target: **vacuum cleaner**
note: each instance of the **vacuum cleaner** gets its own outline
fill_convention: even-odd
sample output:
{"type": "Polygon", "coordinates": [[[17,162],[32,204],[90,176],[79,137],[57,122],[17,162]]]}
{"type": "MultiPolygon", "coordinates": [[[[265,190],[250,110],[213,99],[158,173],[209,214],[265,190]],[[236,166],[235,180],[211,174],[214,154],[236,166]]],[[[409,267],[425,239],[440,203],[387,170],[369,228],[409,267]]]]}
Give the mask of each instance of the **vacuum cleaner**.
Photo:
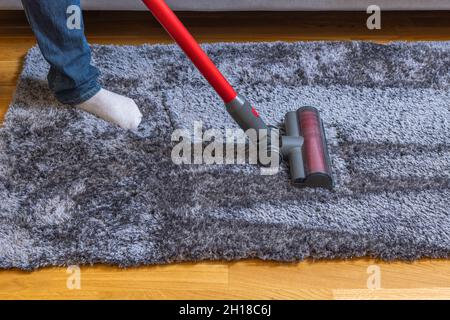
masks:
{"type": "Polygon", "coordinates": [[[285,134],[278,137],[279,143],[271,143],[270,132],[274,127],[268,126],[262,119],[254,107],[242,96],[237,93],[170,8],[163,0],[142,0],[155,17],[173,39],[181,48],[222,99],[228,112],[242,130],[254,129],[258,132],[267,132],[267,135],[258,135],[257,141],[252,141],[259,146],[264,144],[269,152],[278,153],[282,159],[287,160],[289,165],[291,181],[294,186],[333,189],[333,181],[328,150],[322,121],[317,109],[313,107],[302,107],[295,111],[288,112],[285,116],[284,122],[285,134]]]}

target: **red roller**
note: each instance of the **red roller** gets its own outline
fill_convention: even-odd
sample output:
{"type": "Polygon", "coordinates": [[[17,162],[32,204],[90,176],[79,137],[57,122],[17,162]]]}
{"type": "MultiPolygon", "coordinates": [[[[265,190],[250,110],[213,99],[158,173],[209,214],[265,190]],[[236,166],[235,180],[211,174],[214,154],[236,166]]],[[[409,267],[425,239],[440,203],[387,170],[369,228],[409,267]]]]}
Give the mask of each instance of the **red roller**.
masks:
{"type": "Polygon", "coordinates": [[[234,100],[237,96],[236,92],[199,45],[193,37],[173,12],[163,0],[142,0],[155,17],[186,54],[211,85],[226,104],[234,100]]]}
{"type": "Polygon", "coordinates": [[[329,172],[325,150],[324,137],[322,130],[321,120],[320,119],[317,110],[310,108],[303,108],[298,111],[299,126],[301,134],[304,139],[303,150],[303,154],[305,169],[307,175],[315,173],[329,173],[329,172]]]}

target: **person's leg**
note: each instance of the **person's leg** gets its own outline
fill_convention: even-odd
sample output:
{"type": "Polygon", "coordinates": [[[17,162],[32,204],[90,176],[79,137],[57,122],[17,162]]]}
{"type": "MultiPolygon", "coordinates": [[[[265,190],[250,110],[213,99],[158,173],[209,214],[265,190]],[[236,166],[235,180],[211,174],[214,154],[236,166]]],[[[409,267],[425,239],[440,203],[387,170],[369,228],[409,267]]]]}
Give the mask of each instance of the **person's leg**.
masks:
{"type": "Polygon", "coordinates": [[[80,21],[80,28],[69,29],[67,26],[67,20],[69,16],[67,13],[69,6],[74,5],[80,6],[80,0],[21,0],[31,26],[36,36],[39,47],[44,57],[50,63],[50,70],[48,76],[49,86],[59,101],[66,104],[76,105],[86,101],[99,92],[101,88],[97,81],[99,74],[98,69],[91,65],[91,53],[84,34],[84,28],[82,18],[80,21]]]}
{"type": "Polygon", "coordinates": [[[50,63],[50,70],[48,76],[48,80],[50,88],[60,102],[73,105],[92,113],[106,120],[117,124],[126,129],[136,128],[139,124],[142,116],[134,101],[101,88],[97,80],[99,75],[98,69],[91,65],[91,52],[85,37],[83,20],[80,12],[79,17],[73,16],[80,7],[80,0],[21,0],[31,26],[36,36],[39,47],[44,57],[50,63]]]}

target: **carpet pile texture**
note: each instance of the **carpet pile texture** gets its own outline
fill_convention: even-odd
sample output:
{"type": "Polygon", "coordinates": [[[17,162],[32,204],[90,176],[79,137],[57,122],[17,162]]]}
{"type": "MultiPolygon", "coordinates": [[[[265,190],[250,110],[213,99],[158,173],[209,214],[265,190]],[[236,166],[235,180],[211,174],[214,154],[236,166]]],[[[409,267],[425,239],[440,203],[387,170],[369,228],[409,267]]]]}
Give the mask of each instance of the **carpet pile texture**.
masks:
{"type": "Polygon", "coordinates": [[[376,258],[413,260],[422,257],[448,257],[450,253],[450,43],[397,43],[386,45],[358,42],[312,42],[308,43],[279,43],[209,44],[204,47],[238,91],[252,101],[268,123],[278,123],[286,112],[310,104],[319,109],[325,125],[336,184],[335,191],[297,189],[289,186],[286,166],[275,176],[261,176],[258,167],[250,165],[174,165],[170,156],[172,148],[171,135],[175,128],[191,128],[194,121],[203,121],[205,129],[234,127],[217,96],[178,48],[172,45],[138,46],[93,46],[93,60],[102,72],[102,84],[108,89],[135,99],[145,115],[141,127],[136,132],[127,132],[83,112],[60,104],[54,99],[46,84],[47,65],[37,48],[31,49],[26,58],[15,96],[0,132],[0,268],[32,269],[50,265],[105,263],[127,266],[189,260],[258,258],[285,261],[313,258],[346,258],[369,255],[376,258]]]}

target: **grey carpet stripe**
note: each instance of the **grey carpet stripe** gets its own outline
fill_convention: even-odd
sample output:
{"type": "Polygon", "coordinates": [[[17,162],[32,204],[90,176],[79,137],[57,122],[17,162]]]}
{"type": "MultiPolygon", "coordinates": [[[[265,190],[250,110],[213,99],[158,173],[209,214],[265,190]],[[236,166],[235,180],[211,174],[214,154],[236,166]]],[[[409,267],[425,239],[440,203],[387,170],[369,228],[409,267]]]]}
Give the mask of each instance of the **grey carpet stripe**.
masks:
{"type": "MultiPolygon", "coordinates": [[[[282,120],[284,113],[302,106],[311,105],[316,107],[320,110],[325,126],[332,130],[337,130],[342,139],[355,143],[421,144],[428,147],[442,144],[450,146],[450,110],[446,101],[450,101],[450,92],[442,90],[422,89],[378,89],[339,87],[314,87],[310,86],[294,87],[282,87],[274,84],[271,88],[256,88],[245,86],[241,92],[252,101],[267,121],[275,124],[282,120]]],[[[203,121],[205,128],[232,128],[237,126],[229,118],[214,93],[205,85],[202,96],[190,94],[196,90],[188,86],[167,91],[167,105],[175,105],[179,100],[182,104],[170,110],[170,115],[176,126],[191,128],[194,121],[203,121]],[[214,117],[210,116],[208,111],[213,112],[214,117]]]]}
{"type": "Polygon", "coordinates": [[[412,175],[417,178],[444,177],[450,180],[450,151],[447,152],[422,155],[409,155],[397,157],[390,153],[382,154],[378,156],[366,157],[359,157],[355,154],[355,159],[352,159],[352,163],[354,170],[363,173],[378,175],[382,178],[397,178],[406,177],[412,175]]]}

